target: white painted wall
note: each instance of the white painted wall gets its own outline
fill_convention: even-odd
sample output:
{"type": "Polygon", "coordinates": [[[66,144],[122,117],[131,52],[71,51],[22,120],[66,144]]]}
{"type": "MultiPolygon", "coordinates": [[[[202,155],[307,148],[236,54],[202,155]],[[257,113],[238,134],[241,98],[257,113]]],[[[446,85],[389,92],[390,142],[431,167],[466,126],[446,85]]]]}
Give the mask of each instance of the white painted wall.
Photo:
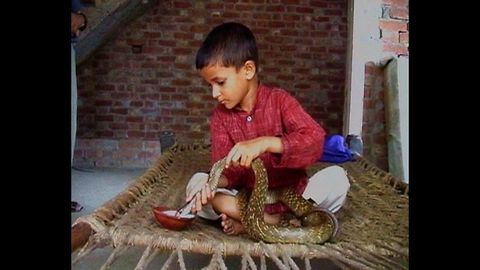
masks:
{"type": "Polygon", "coordinates": [[[402,154],[403,174],[404,174],[403,180],[407,183],[409,183],[409,58],[405,57],[399,57],[397,70],[399,94],[400,123],[401,127],[400,132],[401,132],[402,154]]]}
{"type": "Polygon", "coordinates": [[[344,111],[344,125],[343,132],[344,136],[352,134],[361,136],[362,130],[365,69],[365,64],[372,61],[376,64],[382,65],[395,56],[391,53],[383,53],[380,38],[379,20],[382,14],[381,4],[381,0],[349,0],[348,5],[349,43],[347,47],[347,57],[345,102],[344,111]]]}

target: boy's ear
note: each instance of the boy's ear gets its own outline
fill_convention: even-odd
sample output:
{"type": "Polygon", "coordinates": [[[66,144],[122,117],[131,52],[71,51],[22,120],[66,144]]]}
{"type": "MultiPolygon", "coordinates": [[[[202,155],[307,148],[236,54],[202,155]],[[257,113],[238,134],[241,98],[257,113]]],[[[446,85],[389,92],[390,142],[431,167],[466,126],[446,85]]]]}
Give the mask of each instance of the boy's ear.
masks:
{"type": "Polygon", "coordinates": [[[251,80],[254,76],[256,72],[256,66],[254,62],[255,61],[249,60],[247,61],[246,61],[244,65],[244,69],[245,75],[247,80],[251,80]]]}

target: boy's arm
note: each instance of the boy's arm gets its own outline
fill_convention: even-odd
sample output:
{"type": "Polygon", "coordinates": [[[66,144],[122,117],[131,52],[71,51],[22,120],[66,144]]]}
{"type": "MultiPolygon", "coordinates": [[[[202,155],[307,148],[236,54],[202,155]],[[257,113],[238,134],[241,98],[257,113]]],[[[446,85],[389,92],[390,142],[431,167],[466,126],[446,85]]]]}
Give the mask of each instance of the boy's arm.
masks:
{"type": "Polygon", "coordinates": [[[280,137],[283,147],[283,151],[279,163],[273,165],[276,167],[303,168],[312,164],[319,159],[323,151],[324,140],[326,133],[324,129],[305,111],[297,100],[291,96],[286,94],[281,103],[281,112],[282,122],[286,130],[282,137],[280,137]]]}

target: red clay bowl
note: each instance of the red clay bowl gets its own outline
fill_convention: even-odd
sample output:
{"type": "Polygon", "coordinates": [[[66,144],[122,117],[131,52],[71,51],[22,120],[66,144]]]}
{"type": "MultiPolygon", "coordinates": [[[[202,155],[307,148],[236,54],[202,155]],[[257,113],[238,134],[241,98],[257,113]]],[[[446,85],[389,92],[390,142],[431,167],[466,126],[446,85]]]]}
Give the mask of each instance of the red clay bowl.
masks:
{"type": "Polygon", "coordinates": [[[186,216],[178,217],[175,216],[177,210],[170,210],[162,206],[158,206],[153,208],[153,213],[157,221],[165,228],[178,231],[183,229],[190,225],[195,218],[194,214],[190,214],[186,216]]]}

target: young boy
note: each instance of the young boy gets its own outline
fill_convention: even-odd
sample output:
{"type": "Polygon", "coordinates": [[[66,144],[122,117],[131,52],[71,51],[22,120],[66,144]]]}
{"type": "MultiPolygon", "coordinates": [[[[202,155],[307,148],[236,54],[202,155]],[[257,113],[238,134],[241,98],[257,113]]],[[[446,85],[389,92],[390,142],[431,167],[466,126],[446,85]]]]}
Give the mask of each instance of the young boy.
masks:
{"type": "MultiPolygon", "coordinates": [[[[255,37],[247,27],[241,24],[232,22],[222,24],[214,28],[207,36],[196,56],[196,67],[202,77],[211,87],[213,97],[219,104],[214,110],[210,120],[210,128],[212,144],[212,164],[226,156],[226,164],[216,192],[211,191],[207,183],[209,176],[205,173],[198,173],[194,175],[187,186],[187,201],[194,199],[192,211],[202,217],[214,220],[221,218],[224,232],[228,234],[238,234],[243,232],[244,228],[240,221],[240,213],[235,196],[240,188],[252,189],[255,181],[254,172],[250,169],[251,161],[258,157],[263,161],[268,175],[270,190],[285,187],[293,187],[298,194],[305,194],[306,189],[310,189],[310,198],[320,205],[332,211],[338,210],[342,205],[349,187],[348,180],[340,166],[332,173],[337,175],[322,181],[318,175],[308,180],[305,168],[318,160],[322,153],[325,134],[324,129],[306,113],[299,103],[283,89],[269,87],[260,83],[257,75],[258,63],[258,55],[255,37]],[[315,197],[316,190],[319,196],[315,197]]],[[[289,210],[284,204],[278,202],[265,205],[265,222],[278,225],[282,213],[289,210]]]]}

